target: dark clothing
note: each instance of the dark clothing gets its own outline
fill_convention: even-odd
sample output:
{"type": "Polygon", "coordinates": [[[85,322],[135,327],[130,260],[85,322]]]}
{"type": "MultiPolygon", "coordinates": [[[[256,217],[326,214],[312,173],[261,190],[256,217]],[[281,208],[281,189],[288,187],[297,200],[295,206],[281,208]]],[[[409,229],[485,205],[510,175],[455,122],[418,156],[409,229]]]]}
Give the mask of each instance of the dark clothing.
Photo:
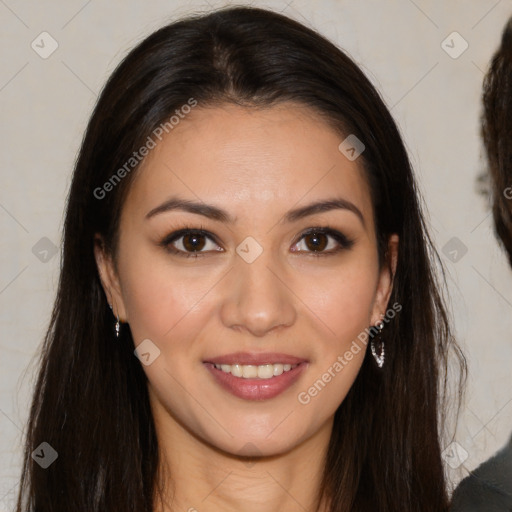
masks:
{"type": "Polygon", "coordinates": [[[450,512],[512,512],[512,435],[507,445],[494,456],[482,464],[467,477],[460,482],[453,495],[450,512]]]}

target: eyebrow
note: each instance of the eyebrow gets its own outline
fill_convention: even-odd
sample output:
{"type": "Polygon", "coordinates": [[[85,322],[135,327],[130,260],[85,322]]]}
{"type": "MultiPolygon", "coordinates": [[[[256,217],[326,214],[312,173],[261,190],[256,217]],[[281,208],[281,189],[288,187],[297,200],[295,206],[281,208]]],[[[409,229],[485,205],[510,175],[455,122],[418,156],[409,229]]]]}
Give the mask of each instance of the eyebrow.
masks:
{"type": "MultiPolygon", "coordinates": [[[[204,216],[210,219],[229,224],[235,223],[236,219],[231,216],[228,212],[218,207],[201,202],[197,202],[176,197],[172,197],[153,209],[146,214],[145,219],[149,219],[159,214],[175,210],[179,210],[204,216]]],[[[291,210],[284,215],[281,222],[292,223],[311,215],[338,209],[347,210],[353,212],[365,227],[365,220],[359,208],[351,202],[342,198],[334,198],[315,202],[308,205],[291,210]]]]}

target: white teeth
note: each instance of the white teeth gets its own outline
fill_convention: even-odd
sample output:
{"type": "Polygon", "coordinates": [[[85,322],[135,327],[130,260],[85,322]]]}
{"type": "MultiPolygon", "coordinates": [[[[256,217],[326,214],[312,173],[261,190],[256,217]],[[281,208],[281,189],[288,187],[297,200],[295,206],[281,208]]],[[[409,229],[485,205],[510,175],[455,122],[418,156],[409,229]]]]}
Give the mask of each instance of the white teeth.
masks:
{"type": "Polygon", "coordinates": [[[258,368],[257,366],[249,365],[244,365],[242,366],[243,378],[254,378],[258,377],[258,368]]]}
{"type": "Polygon", "coordinates": [[[235,364],[231,365],[221,364],[215,364],[214,366],[218,369],[226,373],[231,373],[234,377],[250,378],[269,379],[275,376],[279,376],[284,372],[289,371],[297,366],[297,364],[294,365],[277,363],[278,364],[270,364],[255,366],[257,365],[245,365],[235,364]]]}
{"type": "Polygon", "coordinates": [[[257,366],[257,374],[258,378],[263,379],[268,379],[274,376],[273,374],[274,368],[272,364],[268,364],[268,365],[257,366]]]}
{"type": "MultiPolygon", "coordinates": [[[[231,372],[231,374],[237,377],[242,377],[243,375],[243,370],[241,365],[235,364],[233,365],[222,365],[222,370],[226,372],[231,372]]],[[[215,366],[218,367],[218,365],[215,366]]]]}
{"type": "Polygon", "coordinates": [[[284,365],[282,364],[276,364],[274,365],[273,366],[273,374],[274,376],[278,376],[282,374],[284,370],[284,365]]]}

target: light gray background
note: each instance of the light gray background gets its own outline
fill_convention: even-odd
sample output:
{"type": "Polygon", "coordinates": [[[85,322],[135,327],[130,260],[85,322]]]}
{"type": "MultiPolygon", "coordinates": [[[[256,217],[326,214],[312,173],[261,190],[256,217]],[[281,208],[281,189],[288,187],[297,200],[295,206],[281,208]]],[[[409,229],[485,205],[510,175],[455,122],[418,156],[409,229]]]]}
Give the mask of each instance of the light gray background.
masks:
{"type": "MultiPolygon", "coordinates": [[[[512,8],[511,0],[414,0],[379,1],[375,0],[294,0],[287,2],[252,2],[283,12],[314,27],[347,51],[363,68],[383,96],[399,124],[408,147],[428,209],[432,234],[448,270],[452,309],[457,334],[467,353],[470,370],[467,396],[455,439],[458,444],[446,468],[454,484],[505,443],[512,429],[512,274],[493,236],[491,218],[484,199],[476,193],[475,179],[484,167],[478,124],[482,78],[512,8]],[[470,46],[457,59],[447,54],[441,43],[455,30],[470,46]],[[455,236],[468,250],[456,263],[445,246],[455,236]]],[[[44,262],[31,250],[44,236],[59,247],[64,205],[76,152],[98,93],[119,60],[144,36],[167,22],[189,12],[220,6],[226,2],[132,1],[73,0],[65,2],[0,0],[2,64],[0,71],[1,140],[0,163],[0,328],[0,511],[11,509],[19,475],[22,433],[27,416],[37,354],[49,317],[58,279],[59,252],[44,262]],[[30,46],[44,30],[58,42],[58,50],[44,60],[30,46]]],[[[461,51],[463,40],[448,38],[451,53],[461,51]]]]}

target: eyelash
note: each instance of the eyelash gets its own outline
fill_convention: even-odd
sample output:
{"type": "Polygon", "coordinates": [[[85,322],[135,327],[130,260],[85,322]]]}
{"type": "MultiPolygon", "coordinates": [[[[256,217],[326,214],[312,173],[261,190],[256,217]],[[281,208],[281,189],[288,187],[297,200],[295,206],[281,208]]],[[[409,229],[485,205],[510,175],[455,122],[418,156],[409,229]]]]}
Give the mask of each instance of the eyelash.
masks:
{"type": "MultiPolygon", "coordinates": [[[[300,242],[305,237],[312,234],[324,234],[330,236],[339,243],[338,249],[327,251],[294,251],[299,253],[303,252],[310,253],[311,256],[316,257],[332,256],[343,250],[348,250],[353,246],[354,240],[349,239],[346,235],[327,225],[322,227],[319,226],[310,228],[303,232],[300,237],[294,245],[300,242]]],[[[205,236],[218,245],[214,235],[203,229],[201,225],[199,229],[189,226],[183,228],[175,231],[164,237],[164,239],[158,244],[173,254],[187,258],[193,257],[197,258],[205,255],[199,251],[195,252],[185,252],[172,246],[172,243],[189,234],[205,236]]]]}

